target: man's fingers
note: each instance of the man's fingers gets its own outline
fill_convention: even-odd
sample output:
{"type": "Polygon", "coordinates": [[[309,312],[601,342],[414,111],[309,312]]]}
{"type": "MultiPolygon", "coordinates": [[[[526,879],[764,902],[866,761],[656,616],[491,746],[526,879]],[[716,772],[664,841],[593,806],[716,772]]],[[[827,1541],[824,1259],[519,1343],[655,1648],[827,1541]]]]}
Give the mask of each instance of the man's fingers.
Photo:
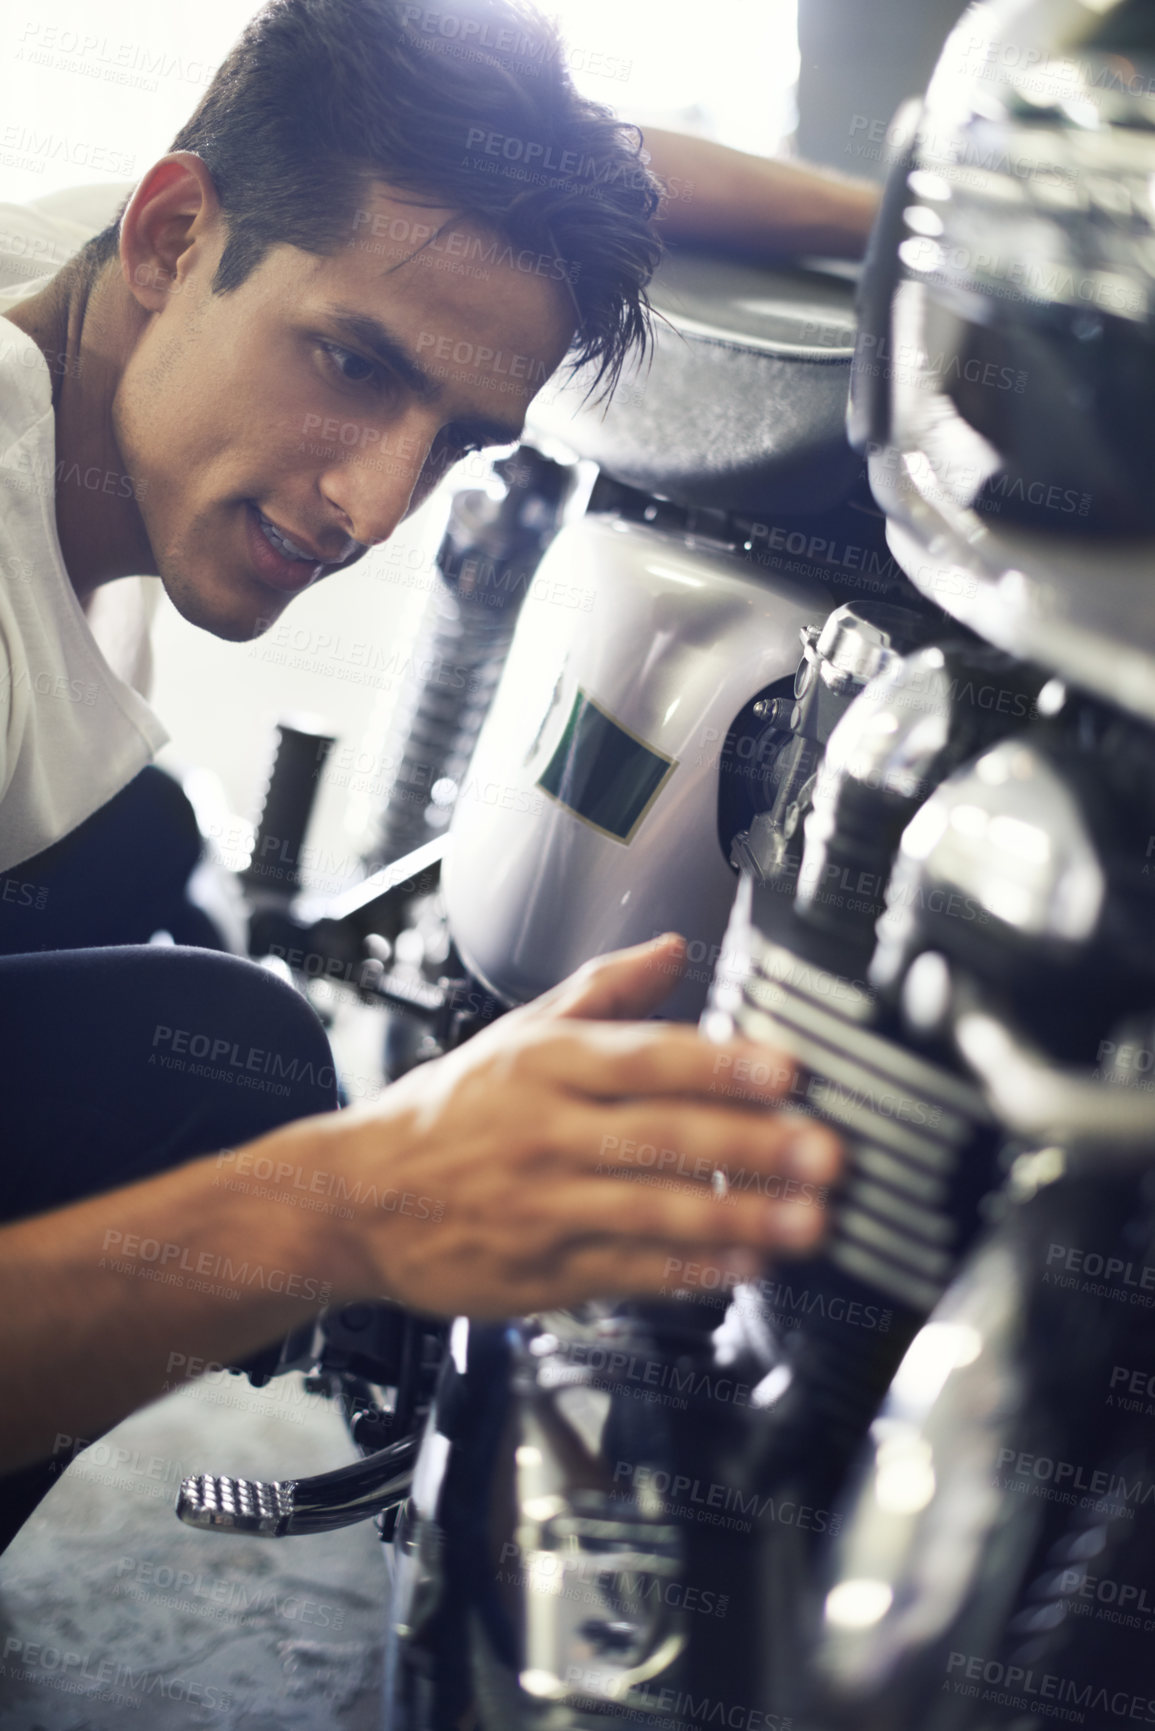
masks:
{"type": "Polygon", "coordinates": [[[635,1239],[663,1245],[673,1253],[684,1254],[688,1245],[708,1245],[717,1250],[804,1251],[819,1243],[825,1229],[824,1211],[819,1201],[800,1195],[770,1200],[755,1191],[720,1197],[711,1191],[685,1182],[670,1188],[606,1178],[603,1182],[587,1179],[551,1185],[548,1215],[557,1222],[552,1232],[542,1221],[534,1223],[544,1242],[532,1255],[546,1253],[549,1241],[560,1255],[572,1254],[572,1242],[590,1236],[603,1237],[610,1225],[616,1238],[635,1239]]]}
{"type": "Polygon", "coordinates": [[[613,1020],[646,1017],[659,1007],[680,980],[685,964],[685,941],[675,934],[667,934],[657,939],[594,959],[531,1005],[532,1012],[566,1017],[613,1020]]]}
{"type": "Polygon", "coordinates": [[[570,1089],[600,1101],[667,1095],[715,1097],[721,1102],[754,1108],[774,1102],[790,1091],[796,1074],[792,1060],[770,1048],[739,1039],[718,1045],[705,1039],[693,1028],[682,1024],[639,1023],[627,1028],[610,1023],[584,1023],[580,1030],[568,1030],[562,1022],[536,1045],[542,1074],[570,1089]]]}
{"type": "MultiPolygon", "coordinates": [[[[765,1179],[777,1175],[812,1187],[830,1185],[839,1177],[842,1161],[840,1142],[829,1128],[804,1114],[791,1112],[742,1112],[687,1102],[648,1102],[595,1111],[574,1122],[571,1146],[582,1148],[584,1165],[623,1175],[716,1184],[714,1172],[721,1171],[728,1194],[737,1195],[748,1189],[770,1194],[765,1179]]],[[[788,1186],[777,1185],[773,1194],[793,1195],[788,1186]]]]}

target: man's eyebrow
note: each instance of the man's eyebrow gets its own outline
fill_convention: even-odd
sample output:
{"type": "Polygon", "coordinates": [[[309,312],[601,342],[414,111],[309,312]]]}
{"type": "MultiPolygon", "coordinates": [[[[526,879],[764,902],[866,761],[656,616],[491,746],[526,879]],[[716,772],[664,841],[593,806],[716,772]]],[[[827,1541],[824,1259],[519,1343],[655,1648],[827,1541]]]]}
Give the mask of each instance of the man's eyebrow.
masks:
{"type": "Polygon", "coordinates": [[[404,344],[387,327],[374,317],[338,306],[330,306],[326,311],[334,326],[384,365],[392,369],[421,401],[434,401],[441,395],[441,384],[425,371],[404,344]]]}
{"type": "MultiPolygon", "coordinates": [[[[424,370],[407,348],[387,327],[374,317],[344,307],[330,307],[325,310],[333,325],[352,341],[394,372],[422,402],[434,402],[444,393],[441,383],[424,370]]],[[[501,445],[519,443],[524,431],[524,420],[514,423],[482,417],[462,417],[460,425],[471,434],[488,443],[501,445]]]]}

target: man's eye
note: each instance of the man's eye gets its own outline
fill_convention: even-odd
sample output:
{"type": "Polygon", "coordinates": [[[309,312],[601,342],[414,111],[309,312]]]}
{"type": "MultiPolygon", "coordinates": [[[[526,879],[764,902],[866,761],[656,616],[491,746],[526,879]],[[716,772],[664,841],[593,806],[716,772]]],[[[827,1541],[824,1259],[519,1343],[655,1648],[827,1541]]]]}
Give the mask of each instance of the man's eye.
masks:
{"type": "Polygon", "coordinates": [[[380,382],[381,369],[374,363],[357,353],[332,342],[326,341],[320,345],[330,365],[345,383],[358,385],[380,382]]]}

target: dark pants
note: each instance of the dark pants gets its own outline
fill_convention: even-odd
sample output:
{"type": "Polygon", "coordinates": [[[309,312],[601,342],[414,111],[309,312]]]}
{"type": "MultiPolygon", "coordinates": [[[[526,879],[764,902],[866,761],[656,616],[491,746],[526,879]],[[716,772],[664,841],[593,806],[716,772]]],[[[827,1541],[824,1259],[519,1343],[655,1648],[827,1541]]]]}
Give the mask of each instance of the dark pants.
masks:
{"type": "MultiPolygon", "coordinates": [[[[250,962],[207,949],[148,945],[144,940],[160,926],[179,936],[184,880],[196,854],[182,825],[166,835],[156,820],[179,808],[162,782],[141,788],[140,779],[59,846],[1,877],[48,889],[41,907],[0,902],[0,951],[10,950],[14,932],[38,931],[40,942],[19,954],[0,954],[0,1106],[4,1140],[0,1166],[0,1221],[13,1221],[141,1178],[224,1147],[234,1147],[291,1120],[336,1106],[336,1084],[327,1038],[311,1007],[287,985],[250,962]]],[[[53,1482],[55,1463],[45,1462],[0,1479],[0,1547],[7,1543],[53,1482]]]]}
{"type": "Polygon", "coordinates": [[[112,800],[54,846],[0,875],[0,954],[145,943],[159,930],[168,930],[176,943],[219,949],[223,945],[210,919],[187,899],[186,885],[203,849],[193,809],[175,779],[150,765],[112,800]]]}

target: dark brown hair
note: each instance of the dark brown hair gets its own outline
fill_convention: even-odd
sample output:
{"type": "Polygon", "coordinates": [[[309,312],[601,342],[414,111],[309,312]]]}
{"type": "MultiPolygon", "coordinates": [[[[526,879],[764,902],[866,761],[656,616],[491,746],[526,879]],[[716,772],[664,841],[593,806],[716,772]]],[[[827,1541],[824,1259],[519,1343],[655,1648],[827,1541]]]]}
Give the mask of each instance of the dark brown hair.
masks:
{"type": "MultiPolygon", "coordinates": [[[[592,363],[595,383],[611,390],[631,349],[646,349],[650,333],[646,288],[661,250],[652,222],[661,191],[641,161],[641,134],[574,90],[555,28],[523,0],[444,0],[448,10],[401,0],[272,0],[251,21],[171,147],[198,153],[215,180],[228,236],[212,288],[223,294],[239,286],[276,243],[327,255],[350,243],[369,182],[378,179],[424,203],[450,208],[540,260],[537,273],[565,279],[576,310],[575,364],[592,363]]],[[[115,256],[118,230],[115,223],[90,242],[83,259],[94,267],[115,256]]]]}

